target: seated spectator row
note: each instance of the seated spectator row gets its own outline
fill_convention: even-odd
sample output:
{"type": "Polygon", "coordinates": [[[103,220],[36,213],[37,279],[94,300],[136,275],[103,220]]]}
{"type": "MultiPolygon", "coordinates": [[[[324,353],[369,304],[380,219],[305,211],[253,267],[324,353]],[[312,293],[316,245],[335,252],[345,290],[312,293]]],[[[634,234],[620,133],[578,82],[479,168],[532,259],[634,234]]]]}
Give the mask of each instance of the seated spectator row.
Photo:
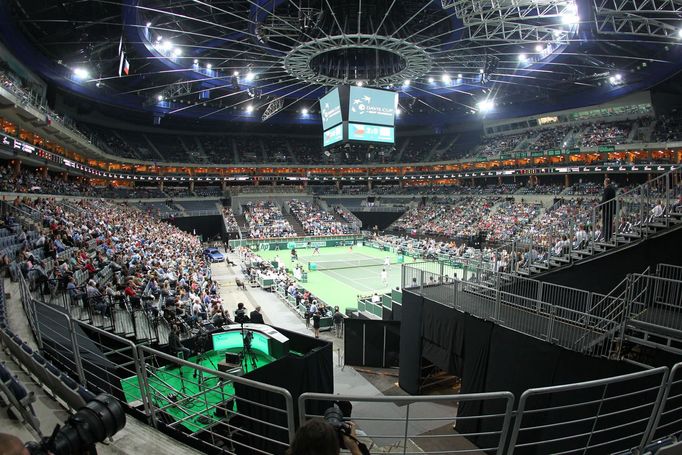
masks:
{"type": "Polygon", "coordinates": [[[250,202],[245,206],[244,215],[248,223],[250,231],[249,234],[251,238],[287,237],[295,236],[296,234],[290,223],[285,219],[279,206],[273,202],[267,201],[260,201],[256,202],[250,202]]]}

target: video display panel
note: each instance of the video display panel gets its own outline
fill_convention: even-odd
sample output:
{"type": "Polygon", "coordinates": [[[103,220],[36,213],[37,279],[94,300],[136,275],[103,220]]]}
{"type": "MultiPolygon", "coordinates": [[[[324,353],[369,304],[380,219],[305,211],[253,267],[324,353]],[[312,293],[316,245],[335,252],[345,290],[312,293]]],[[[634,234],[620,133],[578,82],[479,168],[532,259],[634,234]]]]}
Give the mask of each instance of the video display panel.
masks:
{"type": "Polygon", "coordinates": [[[395,125],[395,116],[398,103],[398,94],[394,92],[363,87],[351,86],[349,100],[349,111],[348,120],[351,122],[358,122],[391,126],[395,125]]]}
{"type": "Polygon", "coordinates": [[[338,88],[335,88],[320,99],[320,108],[323,130],[326,130],[342,122],[342,117],[340,97],[338,88]]]}
{"type": "Polygon", "coordinates": [[[378,126],[354,123],[348,123],[348,139],[351,140],[371,142],[391,143],[395,143],[394,131],[394,127],[384,126],[378,126]]]}
{"type": "Polygon", "coordinates": [[[340,124],[325,131],[324,130],[323,137],[323,147],[326,147],[335,143],[339,142],[343,140],[343,124],[340,124]]]}

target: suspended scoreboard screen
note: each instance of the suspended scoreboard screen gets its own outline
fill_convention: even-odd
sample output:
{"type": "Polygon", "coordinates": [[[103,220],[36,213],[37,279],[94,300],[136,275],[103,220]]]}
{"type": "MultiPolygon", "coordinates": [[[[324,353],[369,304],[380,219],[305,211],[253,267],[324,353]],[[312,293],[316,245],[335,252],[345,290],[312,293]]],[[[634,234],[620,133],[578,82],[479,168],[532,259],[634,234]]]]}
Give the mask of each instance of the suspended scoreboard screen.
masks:
{"type": "Polygon", "coordinates": [[[393,91],[353,86],[350,87],[349,110],[348,121],[352,122],[381,125],[393,127],[395,122],[395,117],[398,104],[398,93],[393,91]]]}
{"type": "Polygon", "coordinates": [[[394,122],[398,106],[398,93],[390,90],[353,86],[341,86],[334,89],[320,99],[320,107],[323,129],[323,147],[330,147],[342,142],[347,143],[361,142],[366,143],[394,144],[395,140],[394,122]]]}
{"type": "Polygon", "coordinates": [[[341,123],[343,119],[341,111],[341,102],[338,88],[335,88],[319,100],[323,129],[325,131],[341,123]]]}

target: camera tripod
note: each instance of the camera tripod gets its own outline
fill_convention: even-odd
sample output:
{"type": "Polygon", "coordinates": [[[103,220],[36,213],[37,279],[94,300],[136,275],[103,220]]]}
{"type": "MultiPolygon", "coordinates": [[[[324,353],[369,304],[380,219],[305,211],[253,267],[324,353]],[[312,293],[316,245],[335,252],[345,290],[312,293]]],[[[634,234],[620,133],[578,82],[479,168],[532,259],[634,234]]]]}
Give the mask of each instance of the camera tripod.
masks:
{"type": "Polygon", "coordinates": [[[251,347],[251,341],[253,337],[253,332],[249,331],[245,331],[244,326],[243,321],[241,324],[241,328],[243,344],[242,350],[239,354],[244,371],[247,372],[250,363],[251,367],[251,371],[257,368],[257,356],[253,351],[251,347]]]}

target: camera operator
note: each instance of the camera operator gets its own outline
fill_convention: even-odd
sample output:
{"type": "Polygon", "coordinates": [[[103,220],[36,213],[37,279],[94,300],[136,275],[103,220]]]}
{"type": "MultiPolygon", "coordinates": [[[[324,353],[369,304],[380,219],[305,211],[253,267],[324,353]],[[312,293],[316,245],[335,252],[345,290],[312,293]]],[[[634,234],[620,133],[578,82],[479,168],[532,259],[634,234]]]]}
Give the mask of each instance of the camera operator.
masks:
{"type": "Polygon", "coordinates": [[[241,324],[247,323],[251,321],[246,313],[246,310],[243,303],[239,301],[237,309],[235,312],[235,322],[241,324]]]}
{"type": "MultiPolygon", "coordinates": [[[[286,453],[288,455],[339,455],[341,447],[337,430],[329,423],[321,419],[312,419],[303,424],[296,433],[294,440],[286,453]]],[[[355,425],[351,422],[346,422],[350,427],[350,434],[342,434],[343,446],[354,455],[362,455],[355,433],[355,425]]]]}
{"type": "Polygon", "coordinates": [[[191,354],[191,350],[188,348],[183,346],[180,340],[179,335],[179,328],[177,325],[173,325],[170,334],[169,333],[168,345],[171,355],[176,355],[180,352],[184,353],[183,354],[183,359],[186,361],[191,354]]]}

